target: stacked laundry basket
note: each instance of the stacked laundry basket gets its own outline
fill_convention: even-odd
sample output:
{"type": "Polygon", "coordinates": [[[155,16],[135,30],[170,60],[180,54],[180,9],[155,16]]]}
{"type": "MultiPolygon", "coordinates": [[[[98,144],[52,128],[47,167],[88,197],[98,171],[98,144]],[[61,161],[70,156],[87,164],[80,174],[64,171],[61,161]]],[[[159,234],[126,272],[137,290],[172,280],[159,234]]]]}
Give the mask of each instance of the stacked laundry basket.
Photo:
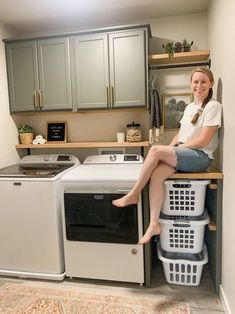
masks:
{"type": "Polygon", "coordinates": [[[161,230],[160,239],[157,244],[157,254],[163,265],[164,272],[167,282],[174,284],[185,285],[199,285],[203,267],[208,261],[208,255],[206,246],[204,240],[205,227],[209,222],[209,217],[205,207],[206,186],[210,183],[210,180],[165,180],[165,198],[160,217],[161,230]]]}

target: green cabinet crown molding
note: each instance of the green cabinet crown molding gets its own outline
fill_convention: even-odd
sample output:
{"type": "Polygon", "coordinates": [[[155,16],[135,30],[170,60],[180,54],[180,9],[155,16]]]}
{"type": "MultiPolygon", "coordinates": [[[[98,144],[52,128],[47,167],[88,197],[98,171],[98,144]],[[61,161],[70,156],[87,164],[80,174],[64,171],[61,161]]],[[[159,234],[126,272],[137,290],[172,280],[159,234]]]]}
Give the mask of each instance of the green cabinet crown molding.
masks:
{"type": "Polygon", "coordinates": [[[75,31],[63,32],[53,32],[42,34],[43,33],[37,34],[31,34],[24,36],[20,36],[16,38],[6,38],[2,40],[2,41],[6,43],[11,42],[16,42],[24,40],[36,40],[50,38],[65,37],[77,35],[77,36],[91,34],[96,34],[98,33],[119,31],[135,29],[139,28],[140,29],[146,29],[149,38],[152,37],[150,24],[128,24],[126,25],[121,25],[104,27],[100,28],[88,29],[84,29],[75,31]]]}

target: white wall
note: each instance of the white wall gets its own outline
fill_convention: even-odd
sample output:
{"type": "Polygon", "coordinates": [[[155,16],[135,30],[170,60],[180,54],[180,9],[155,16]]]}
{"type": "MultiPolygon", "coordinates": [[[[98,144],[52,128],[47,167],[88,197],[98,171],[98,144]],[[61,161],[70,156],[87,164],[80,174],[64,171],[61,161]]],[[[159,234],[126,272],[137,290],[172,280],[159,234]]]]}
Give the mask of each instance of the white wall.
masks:
{"type": "Polygon", "coordinates": [[[184,38],[187,38],[189,42],[194,41],[192,49],[197,50],[204,50],[208,48],[207,17],[207,13],[203,13],[199,14],[194,14],[177,16],[160,18],[153,20],[145,21],[151,24],[151,28],[153,37],[151,41],[152,41],[152,46],[150,50],[150,54],[155,53],[163,53],[162,43],[166,41],[171,41],[175,42],[178,41],[182,42],[184,38]],[[197,22],[200,21],[200,23],[197,22]]]}
{"type": "Polygon", "coordinates": [[[234,243],[235,235],[235,230],[234,226],[235,218],[235,212],[234,208],[235,202],[234,184],[235,172],[234,156],[235,152],[234,145],[235,119],[234,86],[235,88],[235,64],[234,55],[235,43],[234,39],[235,29],[235,22],[234,18],[235,6],[234,0],[213,0],[211,4],[209,12],[208,26],[209,30],[209,45],[212,55],[213,71],[219,84],[217,91],[218,96],[221,98],[223,106],[224,129],[223,136],[223,161],[224,184],[223,187],[223,236],[222,259],[222,280],[221,293],[228,313],[235,313],[235,269],[234,265],[235,261],[235,247],[234,243]]]}
{"type": "Polygon", "coordinates": [[[1,137],[0,148],[1,146],[0,153],[0,167],[1,167],[15,163],[19,160],[19,158],[14,146],[18,139],[18,133],[14,122],[9,114],[9,105],[8,94],[7,81],[6,70],[5,51],[4,44],[1,39],[5,38],[8,35],[5,29],[0,24],[0,131],[1,137]]]}

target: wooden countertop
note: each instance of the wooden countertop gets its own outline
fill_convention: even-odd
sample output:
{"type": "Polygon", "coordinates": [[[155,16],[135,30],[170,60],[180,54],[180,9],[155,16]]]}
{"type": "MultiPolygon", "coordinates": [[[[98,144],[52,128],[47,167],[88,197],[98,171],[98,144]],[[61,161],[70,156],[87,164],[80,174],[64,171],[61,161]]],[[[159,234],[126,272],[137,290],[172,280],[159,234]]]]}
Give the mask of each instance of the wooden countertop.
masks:
{"type": "Polygon", "coordinates": [[[168,178],[171,179],[223,179],[223,173],[214,167],[212,166],[210,166],[206,171],[194,173],[185,173],[181,172],[179,173],[175,173],[168,178]]]}

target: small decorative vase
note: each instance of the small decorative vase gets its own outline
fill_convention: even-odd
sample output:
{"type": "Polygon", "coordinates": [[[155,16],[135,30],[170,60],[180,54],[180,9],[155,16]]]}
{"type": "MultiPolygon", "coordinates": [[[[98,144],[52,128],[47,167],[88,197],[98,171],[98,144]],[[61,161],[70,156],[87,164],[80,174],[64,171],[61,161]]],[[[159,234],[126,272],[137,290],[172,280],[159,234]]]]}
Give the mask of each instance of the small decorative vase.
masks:
{"type": "Polygon", "coordinates": [[[21,144],[32,144],[33,138],[33,133],[19,133],[20,141],[21,144]]]}

